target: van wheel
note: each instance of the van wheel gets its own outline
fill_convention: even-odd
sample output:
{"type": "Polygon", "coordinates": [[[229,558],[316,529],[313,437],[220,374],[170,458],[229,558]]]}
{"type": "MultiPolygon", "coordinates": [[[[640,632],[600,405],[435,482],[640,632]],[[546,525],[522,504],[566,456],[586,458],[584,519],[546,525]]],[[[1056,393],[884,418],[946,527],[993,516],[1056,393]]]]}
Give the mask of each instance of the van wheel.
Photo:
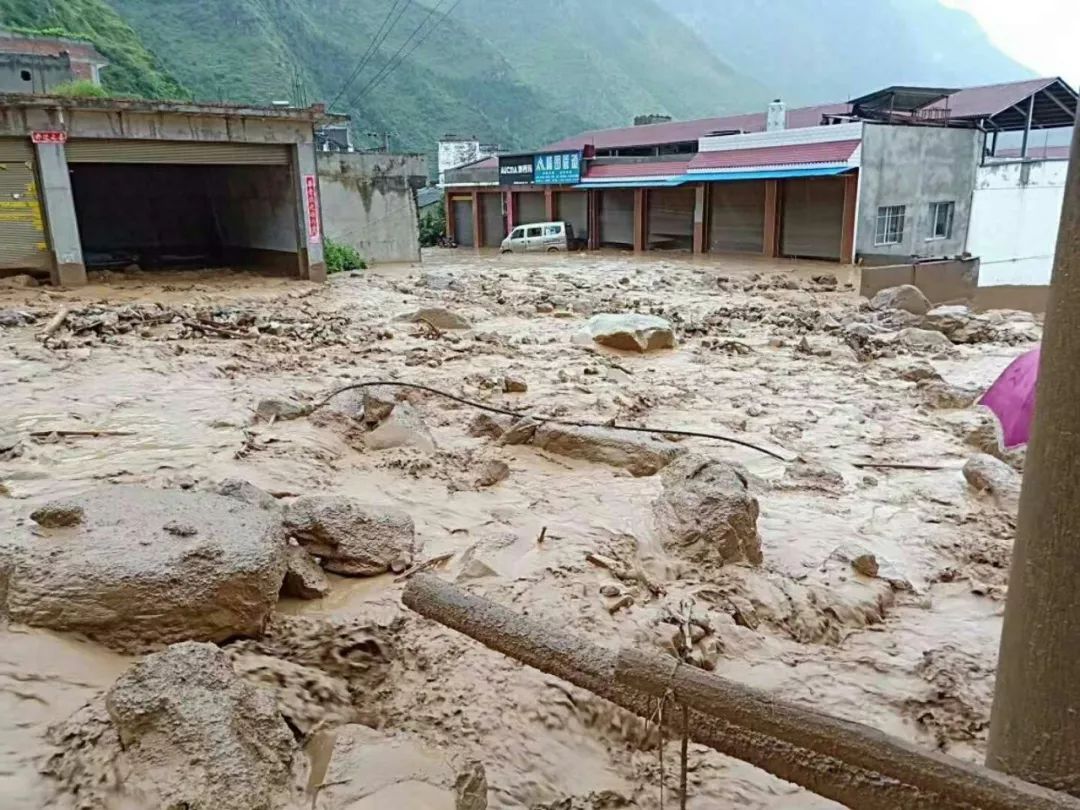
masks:
{"type": "Polygon", "coordinates": [[[559,249],[555,247],[549,247],[547,250],[548,253],[558,253],[559,249]]]}
{"type": "Polygon", "coordinates": [[[511,251],[507,249],[501,249],[500,251],[500,255],[505,255],[511,253],[511,251]]]}

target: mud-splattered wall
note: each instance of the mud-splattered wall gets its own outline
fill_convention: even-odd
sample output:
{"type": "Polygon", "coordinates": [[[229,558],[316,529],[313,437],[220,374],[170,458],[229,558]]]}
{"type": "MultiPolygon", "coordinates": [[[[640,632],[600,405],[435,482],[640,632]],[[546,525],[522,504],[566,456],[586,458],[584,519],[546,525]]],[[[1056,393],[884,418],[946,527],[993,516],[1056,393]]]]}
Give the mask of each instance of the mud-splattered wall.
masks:
{"type": "Polygon", "coordinates": [[[412,262],[420,259],[418,218],[415,191],[427,183],[426,158],[422,155],[357,154],[320,154],[318,162],[325,233],[329,239],[354,246],[366,260],[380,262],[412,262]]]}

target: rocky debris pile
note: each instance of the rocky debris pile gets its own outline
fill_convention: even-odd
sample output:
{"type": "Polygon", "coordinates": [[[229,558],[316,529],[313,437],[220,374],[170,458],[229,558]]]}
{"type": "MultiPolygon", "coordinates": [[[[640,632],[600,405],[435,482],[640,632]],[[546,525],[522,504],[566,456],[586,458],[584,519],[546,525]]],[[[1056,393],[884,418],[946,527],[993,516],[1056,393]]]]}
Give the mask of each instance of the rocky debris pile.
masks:
{"type": "Polygon", "coordinates": [[[977,453],[968,460],[963,469],[964,478],[977,491],[990,494],[1003,509],[1015,514],[1018,506],[1021,483],[1021,477],[1017,471],[1003,461],[985,453],[977,453]]]}
{"type": "Polygon", "coordinates": [[[190,642],[175,645],[137,661],[105,694],[50,731],[50,738],[61,750],[45,765],[44,772],[58,780],[61,791],[76,796],[80,807],[184,807],[223,810],[278,810],[299,805],[307,762],[270,695],[235,674],[225,653],[214,645],[190,642]]]}
{"type": "Polygon", "coordinates": [[[415,550],[415,530],[411,517],[396,510],[371,506],[348,496],[308,496],[299,498],[288,505],[285,515],[285,527],[303,548],[320,559],[324,568],[335,573],[353,576],[372,576],[392,571],[400,573],[411,564],[415,550]]]}
{"type": "Polygon", "coordinates": [[[130,303],[117,306],[94,304],[70,310],[55,333],[47,339],[47,344],[55,348],[72,348],[109,340],[125,335],[136,335],[142,338],[173,341],[200,338],[275,341],[312,347],[321,347],[347,344],[350,320],[344,316],[306,310],[294,303],[261,302],[257,307],[209,307],[130,303]]]}
{"type": "Polygon", "coordinates": [[[951,349],[953,344],[945,335],[936,331],[914,327],[908,327],[901,330],[896,337],[896,343],[908,349],[914,350],[938,352],[951,349]]]}
{"type": "Polygon", "coordinates": [[[952,384],[940,379],[925,379],[917,383],[917,388],[925,401],[931,408],[940,409],[960,409],[969,407],[974,404],[981,394],[981,389],[970,386],[964,386],[952,384]]]}
{"type": "Polygon", "coordinates": [[[327,732],[316,743],[332,749],[320,792],[314,805],[315,810],[339,810],[343,808],[370,808],[422,807],[434,810],[487,810],[487,783],[483,765],[478,762],[468,762],[456,767],[441,751],[428,748],[405,734],[376,730],[352,723],[327,732]]]}
{"type": "Polygon", "coordinates": [[[636,477],[654,475],[669,464],[684,451],[680,448],[653,435],[596,427],[575,427],[542,422],[526,418],[515,423],[501,435],[500,443],[504,445],[528,445],[567,457],[609,465],[626,470],[636,477]]]}
{"type": "Polygon", "coordinates": [[[427,307],[400,315],[394,320],[410,323],[423,323],[436,330],[464,330],[472,328],[470,322],[462,316],[447,309],[439,307],[427,307]]]}
{"type": "Polygon", "coordinates": [[[953,743],[984,739],[989,727],[990,711],[993,695],[994,668],[978,656],[952,645],[945,646],[923,651],[923,658],[916,668],[917,673],[927,684],[924,697],[905,700],[904,709],[922,727],[933,736],[936,747],[947,752],[953,743]]]}
{"type": "Polygon", "coordinates": [[[675,337],[672,324],[667,320],[658,316],[633,313],[616,314],[604,313],[592,316],[585,325],[585,332],[589,339],[601,345],[620,350],[642,353],[675,347],[675,337]]]}
{"type": "Polygon", "coordinates": [[[147,489],[135,486],[105,486],[48,506],[34,513],[35,524],[21,526],[0,548],[0,611],[16,622],[58,630],[79,632],[122,651],[144,651],[182,640],[219,641],[260,632],[278,599],[286,564],[286,549],[279,516],[236,499],[203,492],[147,489]]]}
{"type": "Polygon", "coordinates": [[[11,328],[34,324],[38,319],[33,313],[21,310],[11,309],[2,309],[0,312],[0,327],[5,328],[11,328]]]}
{"type": "Polygon", "coordinates": [[[757,527],[759,508],[757,500],[750,494],[747,479],[738,469],[726,463],[687,453],[668,465],[662,476],[663,491],[653,505],[656,522],[666,548],[682,557],[706,564],[721,564],[738,561],[760,564],[763,558],[757,527]]]}
{"type": "Polygon", "coordinates": [[[915,286],[906,284],[881,290],[870,299],[869,307],[873,310],[899,310],[920,316],[926,315],[931,308],[930,302],[922,292],[915,286]]]}
{"type": "Polygon", "coordinates": [[[0,277],[0,287],[15,289],[20,289],[38,287],[39,283],[37,279],[32,276],[25,274],[19,274],[17,275],[0,277]]]}

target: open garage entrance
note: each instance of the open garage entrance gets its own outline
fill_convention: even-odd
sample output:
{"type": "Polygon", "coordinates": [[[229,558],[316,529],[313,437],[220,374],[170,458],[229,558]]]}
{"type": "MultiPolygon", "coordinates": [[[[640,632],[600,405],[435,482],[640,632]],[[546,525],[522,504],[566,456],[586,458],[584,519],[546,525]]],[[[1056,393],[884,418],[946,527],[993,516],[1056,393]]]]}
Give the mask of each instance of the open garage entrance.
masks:
{"type": "Polygon", "coordinates": [[[652,249],[693,250],[695,196],[695,189],[690,186],[677,188],[657,188],[648,190],[648,227],[647,248],[652,249]]]}
{"type": "Polygon", "coordinates": [[[100,267],[138,265],[145,269],[180,267],[238,267],[291,275],[300,272],[300,242],[297,195],[288,147],[256,144],[189,143],[156,141],[73,140],[66,146],[76,213],[85,264],[100,267]]]}

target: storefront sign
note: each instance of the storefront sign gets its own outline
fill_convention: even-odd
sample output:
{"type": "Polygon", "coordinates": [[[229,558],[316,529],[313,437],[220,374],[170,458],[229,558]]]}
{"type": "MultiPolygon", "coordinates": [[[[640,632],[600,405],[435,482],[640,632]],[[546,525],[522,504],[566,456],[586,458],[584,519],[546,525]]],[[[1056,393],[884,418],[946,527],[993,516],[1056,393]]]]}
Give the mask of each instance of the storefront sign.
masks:
{"type": "Polygon", "coordinates": [[[65,144],[67,140],[67,133],[62,131],[32,131],[31,136],[32,142],[36,144],[65,144]]]}
{"type": "Polygon", "coordinates": [[[534,162],[534,155],[499,156],[499,177],[500,185],[533,184],[534,162]]]}
{"type": "Polygon", "coordinates": [[[537,184],[570,185],[580,183],[581,169],[582,154],[578,151],[536,155],[534,159],[533,182],[537,184]]]}
{"type": "Polygon", "coordinates": [[[321,241],[321,223],[319,209],[318,190],[317,179],[315,175],[304,175],[307,212],[308,232],[309,243],[317,243],[321,241]]]}

